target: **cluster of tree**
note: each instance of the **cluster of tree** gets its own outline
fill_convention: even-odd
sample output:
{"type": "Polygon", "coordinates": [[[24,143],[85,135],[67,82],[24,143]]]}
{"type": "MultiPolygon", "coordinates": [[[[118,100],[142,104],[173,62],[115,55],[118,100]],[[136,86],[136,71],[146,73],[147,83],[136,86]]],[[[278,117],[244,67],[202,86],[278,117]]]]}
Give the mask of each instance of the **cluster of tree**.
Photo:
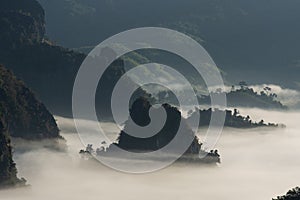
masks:
{"type": "MultiPolygon", "coordinates": [[[[225,115],[225,121],[224,126],[226,127],[241,128],[246,128],[267,127],[279,127],[279,125],[279,124],[271,123],[265,123],[264,120],[258,121],[260,122],[255,122],[251,119],[249,115],[245,116],[240,115],[238,110],[234,108],[234,111],[228,110],[224,110],[216,109],[214,110],[210,108],[211,109],[206,109],[200,110],[202,109],[196,109],[196,111],[192,112],[190,112],[190,116],[187,121],[194,118],[196,114],[200,114],[200,117],[199,126],[207,126],[210,124],[211,120],[212,113],[215,113],[213,112],[221,114],[219,116],[225,115]]],[[[282,127],[284,127],[284,125],[280,125],[282,127]]]]}
{"type": "Polygon", "coordinates": [[[299,200],[300,198],[300,188],[298,187],[295,188],[290,190],[289,190],[286,195],[282,196],[278,196],[277,198],[273,198],[272,200],[299,200]]]}
{"type": "Polygon", "coordinates": [[[263,88],[263,90],[259,92],[254,92],[253,88],[249,87],[245,81],[243,81],[239,83],[240,88],[236,88],[232,85],[232,89],[228,94],[227,92],[227,96],[229,104],[234,105],[248,107],[270,108],[281,109],[287,109],[287,107],[282,104],[277,98],[278,97],[276,93],[272,92],[272,88],[268,87],[268,86],[263,88]]]}
{"type": "MultiPolygon", "coordinates": [[[[266,109],[287,109],[287,107],[282,104],[277,98],[277,94],[273,92],[272,93],[272,88],[268,87],[265,87],[262,91],[258,92],[255,92],[253,88],[249,87],[245,81],[241,81],[238,86],[232,86],[231,91],[227,92],[221,90],[223,89],[218,89],[210,95],[213,95],[217,97],[217,96],[225,93],[227,98],[227,102],[228,106],[233,107],[256,107],[266,109]]],[[[203,104],[210,104],[210,96],[204,96],[206,95],[199,97],[199,102],[203,104]]]]}
{"type": "MultiPolygon", "coordinates": [[[[181,116],[181,112],[175,107],[170,106],[169,104],[165,104],[160,108],[154,108],[151,104],[147,99],[142,97],[135,100],[131,107],[130,112],[131,120],[126,121],[124,129],[121,132],[117,141],[112,145],[108,148],[106,152],[109,153],[112,147],[115,145],[127,151],[144,151],[142,152],[155,151],[161,149],[171,142],[176,135],[178,131],[180,123],[183,125],[181,130],[185,133],[185,137],[190,137],[192,144],[188,148],[185,153],[182,159],[188,158],[189,162],[191,157],[188,156],[194,155],[194,161],[199,162],[212,163],[216,163],[220,162],[220,156],[217,150],[214,150],[210,152],[205,152],[201,147],[202,145],[199,139],[193,132],[188,125],[185,119],[181,116]],[[159,132],[152,136],[148,137],[143,137],[144,132],[140,132],[140,137],[136,137],[129,134],[133,130],[134,130],[133,126],[137,125],[142,127],[147,125],[150,123],[149,112],[150,109],[152,109],[151,114],[153,118],[158,117],[157,115],[160,115],[159,109],[165,109],[167,116],[166,121],[162,128],[159,132]],[[202,152],[208,153],[205,158],[201,159],[197,156],[202,152]]],[[[151,123],[160,123],[152,119],[151,123]]],[[[177,148],[173,150],[176,152],[177,148]]]]}
{"type": "Polygon", "coordinates": [[[263,88],[263,90],[258,93],[256,92],[254,92],[253,88],[248,87],[248,84],[244,81],[242,81],[238,84],[240,88],[236,88],[236,86],[232,85],[231,92],[247,92],[251,93],[255,95],[259,95],[265,98],[271,98],[268,100],[272,100],[275,101],[278,96],[277,94],[272,92],[272,88],[271,88],[267,86],[263,88]]]}

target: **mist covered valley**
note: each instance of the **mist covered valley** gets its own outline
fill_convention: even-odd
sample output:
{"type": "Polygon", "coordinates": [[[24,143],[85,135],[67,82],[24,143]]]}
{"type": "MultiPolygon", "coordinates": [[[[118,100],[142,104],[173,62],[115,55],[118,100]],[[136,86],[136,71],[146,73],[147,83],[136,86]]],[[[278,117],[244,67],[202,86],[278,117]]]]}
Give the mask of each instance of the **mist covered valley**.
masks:
{"type": "MultiPolygon", "coordinates": [[[[270,199],[284,193],[289,189],[299,184],[300,176],[297,172],[300,165],[300,150],[298,146],[300,140],[298,120],[300,116],[300,112],[267,111],[258,109],[240,109],[241,115],[249,114],[255,121],[262,119],[269,122],[283,123],[287,126],[285,129],[277,128],[237,129],[225,128],[216,148],[220,151],[222,163],[217,166],[209,166],[193,165],[177,163],[157,172],[140,175],[135,175],[123,173],[110,169],[95,161],[87,161],[80,158],[78,151],[84,147],[77,134],[72,119],[56,117],[62,135],[66,140],[67,148],[66,152],[55,151],[48,148],[35,148],[31,143],[26,151],[22,151],[18,148],[26,149],[24,145],[16,145],[14,160],[16,161],[20,177],[25,177],[28,181],[29,187],[0,191],[0,198],[7,200],[70,199],[75,200],[84,198],[93,199],[129,199],[127,200],[160,198],[169,199],[190,199],[194,198],[211,200],[228,199],[255,199],[259,200],[270,199]]],[[[108,123],[104,126],[112,127],[109,136],[112,140],[120,132],[108,123]]],[[[95,122],[86,121],[88,131],[89,123],[95,122]]]]}

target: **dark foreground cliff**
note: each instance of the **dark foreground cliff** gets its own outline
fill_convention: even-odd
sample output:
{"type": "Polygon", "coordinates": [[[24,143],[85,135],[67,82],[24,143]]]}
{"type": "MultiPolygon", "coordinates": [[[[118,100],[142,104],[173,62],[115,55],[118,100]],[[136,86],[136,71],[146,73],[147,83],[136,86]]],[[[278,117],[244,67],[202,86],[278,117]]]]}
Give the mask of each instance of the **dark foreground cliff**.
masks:
{"type": "MultiPolygon", "coordinates": [[[[43,58],[30,49],[24,47],[34,47],[40,44],[47,44],[44,39],[45,30],[44,17],[45,17],[43,8],[34,0],[2,0],[0,4],[0,96],[0,188],[12,186],[24,185],[26,180],[17,178],[17,169],[12,157],[12,149],[11,137],[20,138],[28,140],[56,139],[60,138],[59,131],[55,120],[44,104],[39,101],[31,90],[20,80],[15,77],[14,74],[3,66],[1,64],[5,64],[11,69],[15,69],[15,72],[21,77],[26,77],[20,74],[24,73],[28,75],[27,80],[35,80],[34,72],[31,67],[41,67],[37,61],[43,58]],[[28,56],[28,52],[32,52],[32,56],[28,56]]],[[[44,70],[39,68],[40,72],[44,70]]],[[[44,49],[38,48],[42,51],[44,49]]]]}
{"type": "Polygon", "coordinates": [[[61,138],[55,119],[43,104],[38,100],[36,98],[32,91],[20,80],[15,77],[12,72],[5,68],[4,66],[0,65],[0,188],[14,186],[18,186],[25,185],[25,179],[18,179],[16,165],[13,160],[12,155],[12,150],[11,137],[20,138],[27,140],[57,139],[61,138]]]}
{"type": "Polygon", "coordinates": [[[5,129],[5,128],[1,118],[0,121],[0,188],[8,187],[13,186],[20,185],[24,185],[26,181],[22,177],[22,179],[17,178],[17,172],[16,165],[13,160],[12,157],[12,148],[8,133],[5,129]]]}
{"type": "Polygon", "coordinates": [[[51,114],[44,105],[44,104],[37,100],[35,96],[31,90],[25,86],[23,82],[15,77],[12,72],[0,65],[0,116],[12,137],[17,137],[25,139],[31,139],[33,140],[40,139],[59,138],[59,130],[55,120],[51,114]]]}

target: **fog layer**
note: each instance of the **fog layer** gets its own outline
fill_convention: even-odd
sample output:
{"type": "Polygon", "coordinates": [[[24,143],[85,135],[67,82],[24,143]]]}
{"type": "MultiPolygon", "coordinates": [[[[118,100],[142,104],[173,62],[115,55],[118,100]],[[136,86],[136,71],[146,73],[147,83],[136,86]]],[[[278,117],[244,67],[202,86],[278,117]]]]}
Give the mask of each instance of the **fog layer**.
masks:
{"type": "MultiPolygon", "coordinates": [[[[20,154],[16,148],[15,158],[19,171],[19,176],[26,178],[31,187],[0,191],[0,199],[7,200],[61,200],[78,200],[84,199],[93,200],[106,199],[139,200],[168,199],[187,200],[191,199],[216,200],[267,200],[284,193],[290,188],[300,184],[300,174],[298,170],[300,166],[300,150],[299,146],[300,138],[299,132],[300,124],[300,113],[294,112],[285,113],[274,111],[266,111],[255,109],[241,109],[241,115],[249,115],[256,120],[264,119],[268,122],[279,122],[287,125],[287,129],[262,129],[240,130],[226,128],[217,146],[222,156],[222,163],[216,167],[175,164],[163,170],[153,173],[141,175],[124,174],[105,167],[95,161],[84,161],[79,157],[78,152],[83,147],[73,126],[72,120],[63,118],[57,117],[63,136],[67,139],[68,151],[64,153],[43,148],[39,149],[35,148],[20,154]]],[[[112,129],[112,134],[118,131],[112,129]]],[[[87,131],[89,122],[87,121],[87,131]]]]}

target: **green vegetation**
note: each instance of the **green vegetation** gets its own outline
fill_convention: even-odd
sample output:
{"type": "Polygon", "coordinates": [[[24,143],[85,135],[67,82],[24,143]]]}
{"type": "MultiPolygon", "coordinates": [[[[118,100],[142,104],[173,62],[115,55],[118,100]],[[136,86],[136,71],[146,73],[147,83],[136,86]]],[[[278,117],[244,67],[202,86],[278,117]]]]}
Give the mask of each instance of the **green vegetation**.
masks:
{"type": "MultiPolygon", "coordinates": [[[[4,29],[0,34],[0,63],[5,65],[7,68],[12,70],[16,76],[24,81],[37,95],[52,113],[63,116],[72,116],[72,93],[74,81],[78,70],[83,61],[86,57],[86,55],[55,45],[50,41],[46,39],[44,28],[45,27],[44,18],[44,12],[40,5],[34,0],[28,0],[25,5],[17,0],[5,0],[4,4],[1,3],[0,16],[0,27],[4,29]],[[25,21],[28,16],[31,20],[25,21]],[[27,15],[20,15],[25,12],[27,15]]],[[[124,62],[121,60],[116,60],[105,73],[99,83],[102,87],[97,92],[96,97],[98,114],[100,111],[103,118],[110,118],[112,113],[108,109],[110,106],[110,100],[112,89],[119,79],[124,73],[124,62]]],[[[105,54],[106,48],[100,53],[105,54]]]]}
{"type": "Polygon", "coordinates": [[[5,124],[6,124],[11,136],[16,137],[27,139],[36,139],[55,138],[59,138],[59,131],[56,123],[53,117],[47,109],[41,102],[37,100],[35,96],[30,89],[27,88],[24,83],[16,78],[12,73],[12,72],[0,65],[0,114],[1,112],[0,118],[3,119],[5,124]]]}
{"type": "Polygon", "coordinates": [[[19,186],[25,185],[25,179],[18,179],[16,166],[12,158],[12,147],[10,137],[16,137],[30,140],[53,139],[61,138],[55,119],[53,117],[47,109],[35,96],[31,90],[27,88],[23,82],[15,77],[11,71],[0,65],[0,187],[19,186]]]}
{"type": "MultiPolygon", "coordinates": [[[[210,124],[211,118],[212,113],[216,113],[217,111],[218,116],[222,116],[218,114],[224,114],[225,116],[225,120],[224,127],[241,128],[247,128],[268,127],[280,127],[284,128],[286,126],[273,123],[265,123],[264,120],[260,120],[259,122],[255,122],[251,119],[249,115],[245,117],[240,115],[238,109],[234,109],[233,113],[231,110],[225,110],[225,111],[217,109],[213,110],[211,108],[206,110],[195,109],[197,110],[191,114],[190,118],[194,118],[196,113],[200,113],[200,117],[199,126],[207,126],[210,124]]],[[[188,120],[189,122],[189,117],[188,120]]]]}
{"type": "Polygon", "coordinates": [[[71,99],[73,83],[78,69],[85,57],[83,54],[76,53],[58,46],[53,46],[46,43],[40,43],[36,44],[24,44],[15,49],[9,50],[0,48],[0,62],[13,71],[16,76],[21,79],[30,87],[52,112],[58,114],[71,113],[71,99]]]}
{"type": "MultiPolygon", "coordinates": [[[[248,87],[246,82],[243,81],[239,83],[239,86],[232,86],[232,88],[230,92],[224,92],[220,89],[219,89],[211,94],[212,95],[217,97],[218,95],[222,95],[226,94],[227,100],[227,105],[231,107],[255,107],[265,109],[287,109],[287,107],[283,105],[280,101],[277,100],[277,94],[273,93],[271,88],[269,87],[265,87],[263,91],[259,92],[255,92],[253,88],[249,87],[248,87]]],[[[210,96],[203,96],[199,97],[199,103],[202,104],[210,104],[210,96]]]]}
{"type": "Polygon", "coordinates": [[[12,0],[2,0],[0,10],[0,32],[1,48],[13,49],[22,44],[32,44],[40,42],[43,40],[45,32],[44,15],[44,11],[37,1],[32,0],[28,1],[12,0]]]}
{"type": "Polygon", "coordinates": [[[25,2],[17,0],[5,0],[1,3],[0,16],[0,63],[12,70],[20,78],[25,81],[28,86],[34,90],[42,101],[53,111],[62,110],[64,113],[64,107],[68,108],[70,114],[71,96],[72,88],[76,73],[85,56],[85,55],[74,52],[55,45],[51,42],[45,39],[45,19],[44,11],[37,1],[33,0],[29,0],[25,2]]]}
{"type": "Polygon", "coordinates": [[[300,188],[298,187],[295,188],[290,190],[289,190],[286,195],[282,196],[278,196],[277,198],[273,198],[272,200],[299,200],[300,198],[300,188]]]}
{"type": "MultiPolygon", "coordinates": [[[[159,113],[158,110],[162,108],[159,108],[153,108],[149,101],[144,98],[137,98],[134,102],[130,110],[130,115],[133,121],[129,120],[125,123],[124,130],[120,133],[118,141],[114,144],[121,148],[128,151],[144,151],[142,152],[155,151],[161,149],[172,141],[177,133],[180,122],[182,125],[182,130],[186,135],[186,137],[191,137],[192,143],[186,151],[182,159],[188,161],[193,161],[205,163],[216,163],[220,162],[220,156],[217,150],[214,150],[208,153],[206,157],[202,159],[198,158],[199,153],[205,151],[201,147],[202,145],[199,139],[193,132],[188,125],[187,121],[181,116],[181,113],[178,109],[167,104],[162,105],[163,110],[164,108],[167,114],[167,118],[165,123],[162,129],[158,133],[153,136],[145,138],[138,138],[127,134],[128,131],[133,130],[132,128],[133,123],[141,126],[145,126],[150,123],[149,110],[152,109],[152,114],[155,118],[159,113]]],[[[176,148],[172,150],[176,153],[176,148]]],[[[110,148],[107,149],[109,154],[110,148]]],[[[84,153],[83,151],[80,153],[84,153]]]]}
{"type": "Polygon", "coordinates": [[[296,88],[299,81],[298,75],[300,71],[298,54],[300,45],[298,38],[300,34],[300,27],[295,25],[295,19],[299,19],[299,10],[300,2],[293,0],[253,0],[249,1],[239,0],[224,1],[220,0],[114,0],[108,1],[104,0],[39,0],[46,11],[47,17],[47,33],[53,39],[70,48],[78,48],[86,46],[95,46],[101,41],[122,31],[138,27],[157,26],[175,29],[191,36],[201,43],[210,54],[218,66],[227,73],[226,80],[230,82],[236,82],[243,79],[253,83],[272,83],[290,88],[296,88]],[[91,8],[95,10],[87,12],[91,8]]]}
{"type": "MultiPolygon", "coordinates": [[[[37,99],[35,95],[20,79],[16,78],[12,72],[0,64],[0,187],[21,186],[25,185],[25,179],[18,179],[16,165],[12,158],[12,145],[9,137],[16,137],[31,140],[39,140],[43,139],[60,138],[59,131],[55,120],[45,106],[37,99]]],[[[2,0],[0,10],[0,63],[5,63],[11,68],[16,69],[16,72],[25,75],[20,77],[33,81],[38,77],[36,73],[43,71],[40,67],[37,72],[31,69],[42,66],[40,59],[44,59],[43,53],[52,55],[54,57],[48,57],[49,60],[44,60],[44,62],[58,58],[54,47],[44,40],[45,29],[44,18],[44,12],[41,6],[34,0],[25,1],[13,0],[2,0]]]]}

